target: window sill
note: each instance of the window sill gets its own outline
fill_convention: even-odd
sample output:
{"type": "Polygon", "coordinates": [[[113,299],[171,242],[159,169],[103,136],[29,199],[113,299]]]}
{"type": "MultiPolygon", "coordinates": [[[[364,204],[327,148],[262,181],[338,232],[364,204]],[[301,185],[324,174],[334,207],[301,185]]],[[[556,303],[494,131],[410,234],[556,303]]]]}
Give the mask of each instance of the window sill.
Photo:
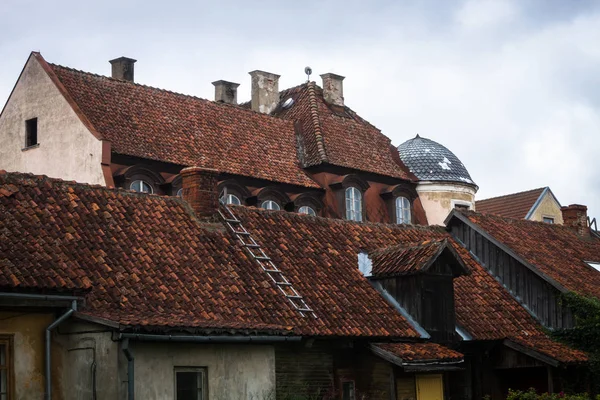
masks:
{"type": "Polygon", "coordinates": [[[38,143],[35,144],[21,149],[21,151],[26,151],[37,148],[41,145],[38,143]]]}

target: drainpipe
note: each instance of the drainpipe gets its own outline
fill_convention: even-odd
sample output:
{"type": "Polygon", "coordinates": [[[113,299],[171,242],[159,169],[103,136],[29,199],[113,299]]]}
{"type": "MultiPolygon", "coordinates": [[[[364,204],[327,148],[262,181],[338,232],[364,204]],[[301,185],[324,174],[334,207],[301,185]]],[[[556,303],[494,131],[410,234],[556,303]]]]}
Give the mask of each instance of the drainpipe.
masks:
{"type": "Polygon", "coordinates": [[[134,389],[134,357],[129,347],[129,338],[124,338],[122,346],[122,350],[128,362],[127,367],[128,385],[127,383],[128,391],[128,400],[134,400],[135,396],[134,389]]]}
{"type": "Polygon", "coordinates": [[[45,350],[46,354],[45,365],[46,392],[45,399],[50,400],[52,399],[51,366],[51,331],[60,325],[64,321],[70,317],[77,309],[77,301],[73,299],[72,303],[71,308],[62,315],[46,328],[45,335],[45,350]]]}

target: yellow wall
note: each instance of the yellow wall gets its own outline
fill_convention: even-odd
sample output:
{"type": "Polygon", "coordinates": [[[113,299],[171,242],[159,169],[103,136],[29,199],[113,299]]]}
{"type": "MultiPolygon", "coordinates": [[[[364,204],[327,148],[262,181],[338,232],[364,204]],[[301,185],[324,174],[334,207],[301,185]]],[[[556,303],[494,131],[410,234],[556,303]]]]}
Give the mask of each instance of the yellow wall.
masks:
{"type": "Polygon", "coordinates": [[[558,203],[554,200],[553,196],[549,192],[544,195],[542,200],[529,219],[535,221],[543,221],[543,217],[550,217],[554,218],[554,224],[563,224],[562,212],[560,211],[560,207],[558,203]]]}
{"type": "MultiPolygon", "coordinates": [[[[45,332],[46,327],[54,321],[54,315],[49,313],[0,312],[0,334],[12,334],[14,342],[13,352],[14,356],[15,400],[43,399],[45,380],[44,376],[45,332]]],[[[55,345],[53,351],[54,361],[53,366],[55,370],[62,370],[62,364],[55,345]]],[[[52,397],[56,400],[63,399],[58,393],[52,397]]]]}

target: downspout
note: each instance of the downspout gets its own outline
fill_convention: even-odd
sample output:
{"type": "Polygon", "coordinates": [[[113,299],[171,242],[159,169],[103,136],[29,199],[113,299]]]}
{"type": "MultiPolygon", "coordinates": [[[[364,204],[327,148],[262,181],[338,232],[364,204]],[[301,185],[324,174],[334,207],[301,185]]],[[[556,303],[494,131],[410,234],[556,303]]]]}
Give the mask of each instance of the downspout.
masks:
{"type": "Polygon", "coordinates": [[[127,400],[134,400],[135,396],[134,389],[134,357],[129,347],[129,339],[127,338],[123,340],[122,349],[123,352],[128,361],[127,366],[127,372],[128,379],[127,381],[128,393],[127,400]]]}
{"type": "Polygon", "coordinates": [[[45,353],[46,351],[45,366],[46,391],[45,400],[52,400],[52,393],[51,370],[51,331],[57,327],[63,322],[71,316],[77,309],[77,300],[72,300],[71,308],[62,315],[46,328],[45,335],[45,353]]]}

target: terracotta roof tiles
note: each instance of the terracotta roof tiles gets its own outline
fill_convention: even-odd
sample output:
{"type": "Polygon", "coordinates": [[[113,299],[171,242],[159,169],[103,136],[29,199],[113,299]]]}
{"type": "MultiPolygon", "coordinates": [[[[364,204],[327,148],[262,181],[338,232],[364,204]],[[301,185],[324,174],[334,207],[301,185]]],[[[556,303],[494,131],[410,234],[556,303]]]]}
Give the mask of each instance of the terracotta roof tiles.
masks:
{"type": "Polygon", "coordinates": [[[546,188],[545,187],[526,191],[477,201],[475,209],[480,213],[495,214],[509,218],[513,218],[524,219],[542,194],[546,188]]]}
{"type": "Polygon", "coordinates": [[[459,362],[463,360],[464,356],[460,353],[436,343],[381,343],[374,346],[393,355],[401,359],[405,363],[415,363],[431,361],[442,362],[459,362]]]}

